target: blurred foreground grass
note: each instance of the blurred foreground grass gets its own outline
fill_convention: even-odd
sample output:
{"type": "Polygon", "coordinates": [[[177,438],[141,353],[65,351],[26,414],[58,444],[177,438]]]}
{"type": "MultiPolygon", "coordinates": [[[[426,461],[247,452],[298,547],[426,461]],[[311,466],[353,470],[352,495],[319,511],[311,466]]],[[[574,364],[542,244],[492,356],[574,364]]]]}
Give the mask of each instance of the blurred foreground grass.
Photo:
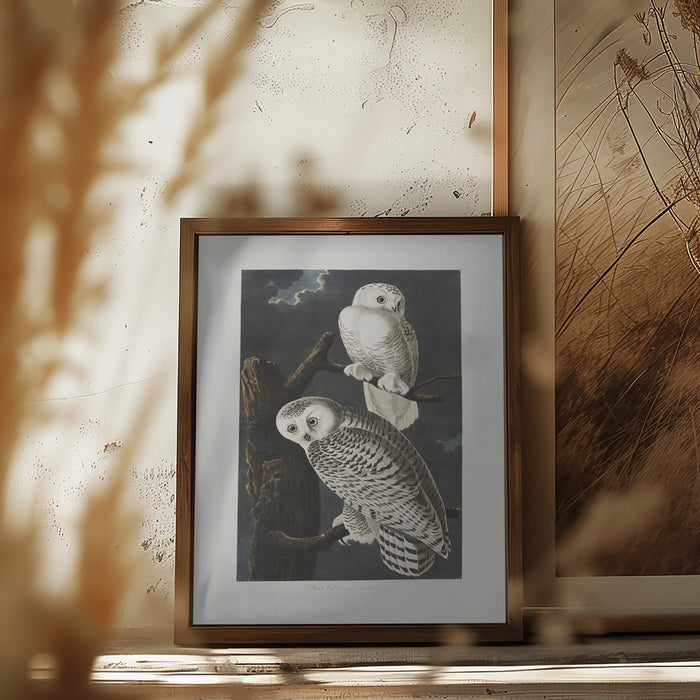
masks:
{"type": "MultiPolygon", "coordinates": [[[[88,489],[84,501],[77,541],[68,543],[77,554],[71,589],[54,595],[38,586],[43,521],[39,502],[20,523],[8,515],[13,496],[10,477],[20,441],[55,415],[41,400],[51,379],[62,371],[81,371],[68,365],[65,340],[82,332],[78,319],[98,310],[110,288],[105,272],[86,271],[89,251],[112,234],[114,213],[99,194],[99,185],[109,176],[127,173],[134,167],[119,149],[119,127],[140,110],[150,94],[171,79],[176,59],[222,7],[216,2],[192,12],[189,24],[160,45],[151,75],[136,84],[117,80],[111,72],[116,60],[118,3],[112,0],[4,0],[0,5],[0,209],[4,231],[0,239],[0,488],[0,696],[5,700],[33,697],[38,693],[26,676],[33,662],[52,669],[53,680],[41,686],[41,698],[90,697],[89,676],[95,657],[103,651],[136,565],[140,517],[132,503],[129,479],[130,457],[147,428],[151,395],[133,418],[131,433],[115,453],[111,474],[100,489],[88,489]]],[[[237,27],[203,67],[204,96],[198,112],[189,124],[181,168],[172,174],[165,200],[171,203],[197,176],[200,148],[216,125],[215,106],[242,71],[242,57],[267,2],[254,0],[243,8],[237,27]]]]}

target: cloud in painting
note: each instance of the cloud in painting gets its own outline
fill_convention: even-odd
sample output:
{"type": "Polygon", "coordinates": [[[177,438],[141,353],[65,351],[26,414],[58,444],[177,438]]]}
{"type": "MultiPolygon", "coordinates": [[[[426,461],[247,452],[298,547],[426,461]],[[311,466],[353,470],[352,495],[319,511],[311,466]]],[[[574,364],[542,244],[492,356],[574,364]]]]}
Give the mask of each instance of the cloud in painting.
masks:
{"type": "Polygon", "coordinates": [[[291,306],[302,304],[309,295],[315,295],[325,290],[327,281],[331,277],[327,270],[303,270],[299,277],[295,279],[286,287],[278,287],[276,282],[270,281],[267,286],[268,287],[275,290],[275,295],[269,298],[268,303],[275,304],[285,304],[291,306]]]}
{"type": "Polygon", "coordinates": [[[463,434],[459,433],[449,440],[437,440],[438,443],[443,447],[444,451],[449,453],[454,451],[458,448],[462,446],[462,435],[463,434]]]}

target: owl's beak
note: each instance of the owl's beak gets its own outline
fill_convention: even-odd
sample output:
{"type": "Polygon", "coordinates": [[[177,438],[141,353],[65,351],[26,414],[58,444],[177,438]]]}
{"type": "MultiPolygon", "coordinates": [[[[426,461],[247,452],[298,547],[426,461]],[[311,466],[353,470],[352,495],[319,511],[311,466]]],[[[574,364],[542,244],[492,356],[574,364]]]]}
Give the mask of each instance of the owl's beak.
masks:
{"type": "Polygon", "coordinates": [[[304,440],[309,441],[311,440],[311,437],[309,433],[305,433],[303,437],[304,440]]]}

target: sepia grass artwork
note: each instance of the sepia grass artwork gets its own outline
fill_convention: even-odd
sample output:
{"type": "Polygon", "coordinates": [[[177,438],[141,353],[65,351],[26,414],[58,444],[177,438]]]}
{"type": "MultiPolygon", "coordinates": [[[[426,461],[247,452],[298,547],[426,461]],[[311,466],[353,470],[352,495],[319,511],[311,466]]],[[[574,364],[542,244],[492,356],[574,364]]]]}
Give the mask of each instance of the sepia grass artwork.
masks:
{"type": "MultiPolygon", "coordinates": [[[[559,575],[679,575],[700,573],[698,542],[700,535],[700,195],[700,3],[695,0],[654,0],[644,4],[620,27],[581,39],[578,48],[565,47],[560,34],[557,47],[556,440],[556,517],[559,575]],[[570,545],[578,539],[582,524],[605,512],[607,526],[595,529],[595,542],[574,547],[581,555],[572,559],[570,545]]],[[[574,2],[559,5],[560,20],[575,15],[574,2]]],[[[572,20],[566,30],[578,33],[572,20]]]]}

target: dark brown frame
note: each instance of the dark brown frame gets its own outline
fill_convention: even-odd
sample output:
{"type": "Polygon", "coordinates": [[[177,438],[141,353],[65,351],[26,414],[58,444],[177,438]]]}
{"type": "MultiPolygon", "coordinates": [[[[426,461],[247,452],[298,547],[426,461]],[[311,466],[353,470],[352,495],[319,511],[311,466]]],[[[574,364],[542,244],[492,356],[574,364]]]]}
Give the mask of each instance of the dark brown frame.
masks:
{"type": "Polygon", "coordinates": [[[175,620],[175,643],[193,646],[233,645],[237,646],[339,644],[434,644],[444,642],[454,632],[468,630],[471,639],[479,642],[516,641],[522,638],[521,598],[522,586],[521,478],[519,308],[519,219],[512,217],[420,218],[387,218],[185,219],[181,220],[178,400],[175,620]],[[354,625],[194,625],[192,619],[194,497],[194,426],[196,407],[198,242],[202,236],[248,235],[262,236],[272,234],[280,235],[311,234],[370,235],[493,234],[503,239],[505,377],[506,393],[503,406],[506,432],[506,527],[507,615],[505,624],[444,625],[440,624],[354,625]]]}

